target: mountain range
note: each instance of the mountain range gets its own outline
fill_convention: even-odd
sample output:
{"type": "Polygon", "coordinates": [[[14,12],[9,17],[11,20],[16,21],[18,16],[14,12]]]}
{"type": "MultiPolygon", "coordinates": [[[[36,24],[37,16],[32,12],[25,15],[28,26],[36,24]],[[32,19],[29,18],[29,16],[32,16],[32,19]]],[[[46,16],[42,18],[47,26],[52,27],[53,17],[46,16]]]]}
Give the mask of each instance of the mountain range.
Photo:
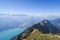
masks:
{"type": "Polygon", "coordinates": [[[9,14],[0,14],[0,31],[7,30],[7,29],[12,29],[12,28],[23,28],[23,27],[27,27],[34,24],[33,24],[38,22],[41,21],[41,18],[40,17],[37,17],[35,18],[35,16],[28,16],[29,15],[17,14],[17,15],[16,14],[10,15],[9,14]],[[29,25],[27,26],[27,25],[29,25]],[[39,19],[40,18],[40,19],[39,19]],[[38,19],[38,20],[37,19],[38,19]]]}
{"type": "Polygon", "coordinates": [[[32,34],[34,30],[35,29],[36,29],[40,32],[44,34],[49,34],[49,33],[53,34],[57,34],[60,33],[60,30],[56,27],[48,20],[44,20],[40,22],[29,27],[24,31],[20,34],[12,38],[11,40],[21,40],[25,39],[31,35],[32,35],[32,34]]]}

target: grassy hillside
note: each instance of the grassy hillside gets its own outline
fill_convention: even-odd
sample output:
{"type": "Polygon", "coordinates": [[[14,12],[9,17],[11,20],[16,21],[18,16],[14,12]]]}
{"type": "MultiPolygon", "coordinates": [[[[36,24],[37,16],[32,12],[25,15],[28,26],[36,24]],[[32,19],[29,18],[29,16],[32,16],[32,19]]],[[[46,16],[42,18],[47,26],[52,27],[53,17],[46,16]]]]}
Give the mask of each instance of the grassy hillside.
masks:
{"type": "Polygon", "coordinates": [[[60,40],[60,38],[55,35],[51,34],[44,34],[40,32],[36,29],[33,29],[35,30],[31,33],[32,34],[25,39],[28,40],[60,40]]]}

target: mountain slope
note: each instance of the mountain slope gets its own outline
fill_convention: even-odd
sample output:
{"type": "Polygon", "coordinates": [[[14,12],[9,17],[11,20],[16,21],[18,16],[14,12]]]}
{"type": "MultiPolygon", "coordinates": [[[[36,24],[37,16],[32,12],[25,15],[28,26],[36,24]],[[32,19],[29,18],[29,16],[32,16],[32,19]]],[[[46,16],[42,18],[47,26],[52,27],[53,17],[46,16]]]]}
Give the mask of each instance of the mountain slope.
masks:
{"type": "MultiPolygon", "coordinates": [[[[33,35],[34,33],[34,35],[39,34],[38,36],[38,38],[37,37],[36,35],[35,37],[38,39],[39,37],[40,38],[41,35],[40,34],[45,35],[46,33],[47,36],[48,37],[47,33],[48,34],[51,33],[53,35],[48,35],[51,36],[52,36],[54,37],[52,38],[57,38],[55,37],[54,36],[53,34],[55,34],[60,33],[60,29],[59,31],[55,26],[50,23],[50,21],[46,20],[44,20],[38,23],[33,25],[25,30],[20,34],[15,37],[14,37],[10,40],[22,40],[26,38],[29,39],[30,37],[29,36],[33,35]],[[35,29],[39,30],[35,33],[34,30],[35,29]]],[[[31,38],[31,40],[32,40],[32,39],[31,38]]],[[[32,37],[33,37],[33,36],[32,36],[32,37]]]]}
{"type": "Polygon", "coordinates": [[[52,24],[56,26],[58,28],[59,28],[60,31],[60,18],[57,18],[53,20],[50,20],[52,24]]]}
{"type": "Polygon", "coordinates": [[[47,20],[45,20],[41,21],[41,22],[34,25],[32,25],[36,27],[35,28],[44,33],[55,33],[53,34],[60,32],[60,30],[56,29],[58,28],[56,27],[55,26],[51,24],[51,22],[47,20]]]}
{"type": "Polygon", "coordinates": [[[60,38],[59,38],[56,36],[52,34],[44,34],[40,32],[36,29],[34,29],[34,30],[31,34],[31,35],[24,39],[29,40],[60,40],[60,38]]]}

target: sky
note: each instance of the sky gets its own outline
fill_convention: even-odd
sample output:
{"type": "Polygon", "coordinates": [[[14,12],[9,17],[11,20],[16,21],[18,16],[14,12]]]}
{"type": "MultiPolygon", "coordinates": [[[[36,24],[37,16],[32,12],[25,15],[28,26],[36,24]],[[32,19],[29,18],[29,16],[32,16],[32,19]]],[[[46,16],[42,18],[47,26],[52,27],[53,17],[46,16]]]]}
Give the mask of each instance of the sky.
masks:
{"type": "Polygon", "coordinates": [[[13,14],[27,14],[32,15],[30,14],[39,15],[44,15],[42,16],[47,15],[57,15],[58,16],[59,15],[60,17],[60,0],[0,0],[0,13],[13,14]]]}

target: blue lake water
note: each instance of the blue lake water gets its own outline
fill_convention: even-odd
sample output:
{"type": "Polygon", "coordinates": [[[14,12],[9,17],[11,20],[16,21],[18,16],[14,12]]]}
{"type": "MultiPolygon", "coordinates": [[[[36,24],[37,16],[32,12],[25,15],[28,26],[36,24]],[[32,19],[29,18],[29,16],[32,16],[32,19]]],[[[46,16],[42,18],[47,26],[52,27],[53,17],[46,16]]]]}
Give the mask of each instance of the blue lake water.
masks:
{"type": "Polygon", "coordinates": [[[0,40],[9,40],[13,37],[17,35],[25,30],[25,28],[14,28],[16,29],[11,29],[3,31],[0,32],[0,40]]]}

